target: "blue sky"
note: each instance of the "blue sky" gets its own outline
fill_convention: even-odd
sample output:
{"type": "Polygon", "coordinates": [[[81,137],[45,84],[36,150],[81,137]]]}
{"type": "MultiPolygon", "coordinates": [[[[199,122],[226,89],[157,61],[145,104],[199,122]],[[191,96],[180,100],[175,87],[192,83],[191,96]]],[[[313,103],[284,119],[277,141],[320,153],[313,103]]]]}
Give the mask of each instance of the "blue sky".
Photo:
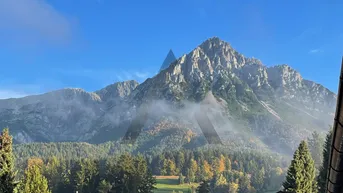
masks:
{"type": "Polygon", "coordinates": [[[342,3],[338,0],[320,1],[297,1],[293,0],[283,1],[268,0],[260,1],[196,0],[135,0],[0,0],[0,98],[15,97],[31,94],[35,94],[66,87],[79,87],[89,91],[94,91],[114,82],[132,79],[143,81],[157,72],[170,48],[172,48],[176,56],[188,53],[207,38],[216,36],[230,43],[236,50],[249,57],[260,58],[265,65],[288,64],[300,72],[304,78],[317,81],[336,93],[343,47],[342,3]]]}

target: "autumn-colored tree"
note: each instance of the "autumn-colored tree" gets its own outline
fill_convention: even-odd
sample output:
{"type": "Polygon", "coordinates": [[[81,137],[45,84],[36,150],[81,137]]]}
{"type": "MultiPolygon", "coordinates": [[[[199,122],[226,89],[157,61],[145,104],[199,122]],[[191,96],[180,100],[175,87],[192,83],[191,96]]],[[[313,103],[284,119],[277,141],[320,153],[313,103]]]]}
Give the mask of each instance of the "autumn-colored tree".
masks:
{"type": "Polygon", "coordinates": [[[230,183],[229,184],[229,193],[237,193],[239,188],[239,187],[238,183],[232,182],[230,183]]]}
{"type": "Polygon", "coordinates": [[[222,155],[220,155],[219,163],[219,167],[218,170],[221,174],[224,170],[225,172],[226,167],[225,166],[225,162],[226,160],[224,156],[222,155]]]}
{"type": "Polygon", "coordinates": [[[195,173],[196,173],[198,168],[198,164],[197,164],[196,160],[192,159],[190,161],[190,169],[195,173]]]}
{"type": "Polygon", "coordinates": [[[28,159],[27,164],[27,168],[32,168],[30,167],[36,166],[41,169],[44,165],[44,163],[42,159],[40,158],[35,157],[28,159]]]}
{"type": "Polygon", "coordinates": [[[221,174],[216,178],[214,186],[214,192],[219,193],[228,193],[229,190],[227,181],[225,177],[221,174]]]}
{"type": "Polygon", "coordinates": [[[215,187],[226,185],[227,185],[227,181],[225,177],[224,177],[221,173],[217,179],[216,177],[215,187]]]}
{"type": "Polygon", "coordinates": [[[203,175],[204,180],[207,180],[205,181],[212,179],[213,175],[212,169],[210,164],[205,160],[203,163],[202,169],[204,176],[203,175]]]}
{"type": "Polygon", "coordinates": [[[218,175],[224,171],[225,171],[225,158],[222,154],[220,157],[221,158],[215,158],[214,162],[213,163],[213,169],[215,174],[218,175]]]}

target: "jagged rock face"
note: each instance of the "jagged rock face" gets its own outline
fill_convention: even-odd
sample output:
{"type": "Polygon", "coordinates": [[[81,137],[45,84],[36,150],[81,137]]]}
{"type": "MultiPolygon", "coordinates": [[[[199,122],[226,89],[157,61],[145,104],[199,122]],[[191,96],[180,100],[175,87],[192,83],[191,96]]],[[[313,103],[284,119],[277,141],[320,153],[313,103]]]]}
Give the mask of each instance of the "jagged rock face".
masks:
{"type": "Polygon", "coordinates": [[[139,84],[138,82],[131,80],[132,81],[119,82],[112,84],[100,90],[95,92],[100,98],[104,101],[110,100],[118,98],[122,99],[125,98],[131,94],[131,93],[139,84]]]}
{"type": "Polygon", "coordinates": [[[79,89],[66,89],[37,96],[33,96],[17,99],[0,100],[0,126],[6,126],[13,127],[17,142],[44,141],[92,141],[95,137],[97,142],[112,139],[122,134],[131,120],[135,117],[136,109],[140,104],[157,100],[165,100],[175,105],[187,101],[198,102],[211,100],[211,104],[219,105],[223,115],[232,122],[239,120],[247,123],[248,130],[267,144],[276,148],[287,148],[291,149],[312,130],[324,131],[332,121],[337,96],[323,86],[302,78],[298,72],[286,65],[267,67],[258,59],[245,57],[232,48],[230,44],[215,37],[207,40],[187,54],[182,56],[155,76],[140,84],[134,81],[130,81],[113,84],[93,93],[89,93],[79,89]],[[218,102],[213,102],[214,98],[218,102]]]}
{"type": "Polygon", "coordinates": [[[247,58],[237,52],[227,43],[217,38],[210,38],[203,43],[188,54],[184,55],[169,67],[157,75],[138,86],[132,94],[131,98],[136,101],[151,99],[165,99],[175,101],[190,100],[201,101],[209,90],[219,99],[226,101],[232,114],[240,117],[245,116],[249,121],[251,129],[258,135],[266,141],[275,141],[278,137],[287,136],[283,142],[283,146],[290,142],[290,148],[294,148],[296,144],[313,130],[326,130],[328,125],[332,123],[336,100],[336,95],[327,89],[320,85],[308,80],[304,80],[298,72],[286,65],[282,65],[271,67],[266,67],[259,60],[252,58],[247,58]]]}

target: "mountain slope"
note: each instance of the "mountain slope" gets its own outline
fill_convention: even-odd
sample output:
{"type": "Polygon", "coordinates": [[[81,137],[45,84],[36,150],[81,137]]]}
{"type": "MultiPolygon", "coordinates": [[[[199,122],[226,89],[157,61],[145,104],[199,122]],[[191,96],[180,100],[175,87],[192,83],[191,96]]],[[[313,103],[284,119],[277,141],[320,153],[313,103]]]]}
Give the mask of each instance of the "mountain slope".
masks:
{"type": "Polygon", "coordinates": [[[233,49],[229,44],[215,37],[207,40],[187,55],[185,55],[180,58],[168,68],[152,78],[139,85],[132,93],[131,99],[134,101],[165,99],[169,101],[179,102],[185,100],[198,102],[202,100],[208,91],[211,91],[217,99],[226,101],[231,116],[246,121],[250,129],[258,136],[269,145],[276,147],[288,148],[293,149],[299,140],[305,137],[313,130],[324,131],[327,127],[332,122],[336,99],[336,95],[322,86],[311,81],[303,79],[300,74],[290,67],[286,65],[281,65],[267,68],[259,60],[252,58],[247,58],[233,49]]]}
{"type": "Polygon", "coordinates": [[[85,141],[93,137],[95,131],[92,127],[93,123],[100,117],[108,106],[123,101],[138,84],[136,81],[129,81],[112,84],[99,91],[93,93],[87,92],[81,89],[63,89],[40,95],[30,96],[17,99],[10,99],[0,100],[0,127],[10,127],[14,135],[15,142],[22,143],[36,141],[42,141],[46,142],[53,141],[85,141]]]}
{"type": "Polygon", "coordinates": [[[245,57],[232,48],[230,44],[221,40],[216,36],[205,41],[188,54],[182,56],[155,76],[140,84],[134,81],[129,81],[113,84],[93,93],[86,92],[80,89],[64,89],[41,95],[15,99],[0,100],[0,126],[10,126],[14,131],[16,141],[20,143],[34,141],[88,141],[98,143],[123,137],[129,125],[136,116],[141,104],[148,104],[149,117],[142,130],[156,130],[156,126],[167,120],[174,123],[165,125],[163,129],[174,128],[176,123],[179,128],[188,128],[196,132],[198,136],[202,135],[193,116],[196,111],[206,111],[212,121],[225,144],[235,143],[253,146],[259,143],[263,149],[267,147],[279,151],[291,152],[300,140],[306,137],[312,130],[325,131],[332,120],[337,96],[321,85],[302,78],[298,72],[287,65],[282,65],[267,67],[258,59],[245,57]]]}

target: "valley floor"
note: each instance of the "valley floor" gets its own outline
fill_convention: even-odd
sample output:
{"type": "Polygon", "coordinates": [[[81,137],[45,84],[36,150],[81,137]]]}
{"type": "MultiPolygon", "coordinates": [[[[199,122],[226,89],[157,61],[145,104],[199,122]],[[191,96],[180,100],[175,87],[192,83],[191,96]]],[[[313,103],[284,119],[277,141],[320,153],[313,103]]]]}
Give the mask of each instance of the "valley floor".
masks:
{"type": "MultiPolygon", "coordinates": [[[[155,176],[157,181],[157,186],[156,184],[157,189],[153,192],[156,193],[172,193],[173,191],[177,193],[181,192],[186,193],[188,193],[191,188],[193,187],[196,189],[199,184],[198,183],[186,184],[179,185],[178,182],[178,176],[155,176]]],[[[264,192],[267,193],[274,193],[277,191],[270,191],[268,192],[264,192]]]]}
{"type": "Polygon", "coordinates": [[[158,188],[153,192],[156,193],[171,193],[174,191],[178,193],[180,191],[184,193],[187,193],[192,187],[192,185],[195,189],[198,185],[197,183],[188,184],[188,183],[180,185],[178,183],[178,176],[156,176],[157,183],[156,187],[158,188]]]}

